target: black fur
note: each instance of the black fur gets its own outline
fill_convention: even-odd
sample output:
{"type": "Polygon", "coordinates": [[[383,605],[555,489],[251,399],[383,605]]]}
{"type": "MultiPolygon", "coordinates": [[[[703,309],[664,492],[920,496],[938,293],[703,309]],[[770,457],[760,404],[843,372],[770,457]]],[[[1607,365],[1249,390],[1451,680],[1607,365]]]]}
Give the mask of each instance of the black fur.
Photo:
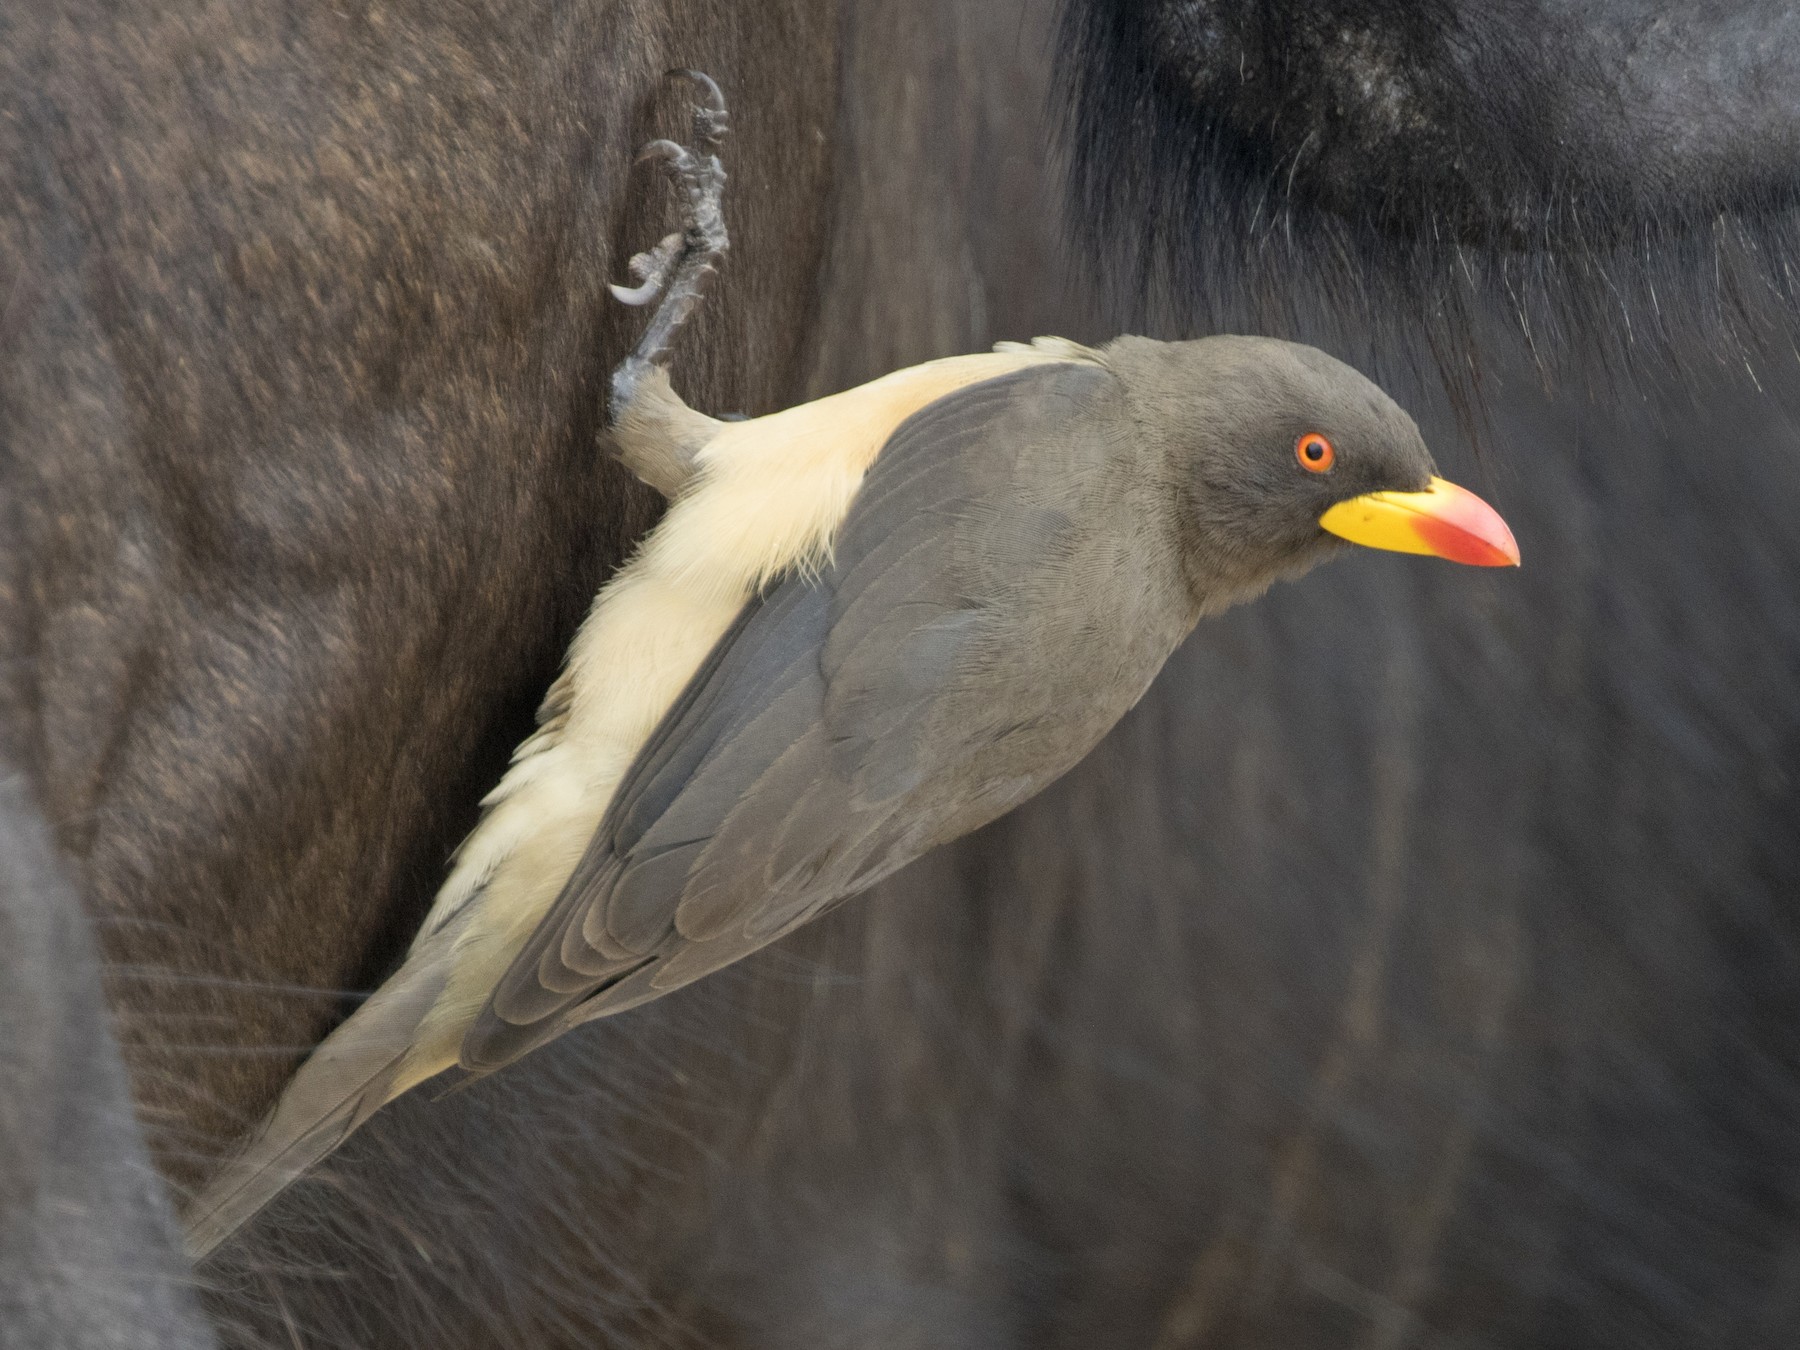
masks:
{"type": "Polygon", "coordinates": [[[1792,379],[1800,123],[1791,92],[1800,76],[1800,20],[1789,5],[1751,0],[1728,10],[1597,0],[1075,0],[1064,7],[1058,62],[1071,97],[1062,107],[1076,232],[1129,298],[1114,318],[1186,331],[1251,330],[1325,342],[1391,369],[1421,358],[1465,396],[1479,389],[1477,314],[1493,304],[1513,315],[1512,332],[1482,331],[1521,342],[1543,373],[1657,385],[1683,369],[1768,363],[1792,379]]]}

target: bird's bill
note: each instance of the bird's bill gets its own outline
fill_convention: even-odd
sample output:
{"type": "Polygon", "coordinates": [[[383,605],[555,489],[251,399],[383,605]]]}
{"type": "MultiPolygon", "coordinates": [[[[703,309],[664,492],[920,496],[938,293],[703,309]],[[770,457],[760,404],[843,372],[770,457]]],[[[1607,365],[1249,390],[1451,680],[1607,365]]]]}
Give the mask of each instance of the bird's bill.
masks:
{"type": "Polygon", "coordinates": [[[1336,503],[1320,517],[1319,524],[1325,530],[1351,542],[1376,549],[1428,555],[1476,566],[1518,566],[1521,558],[1512,533],[1498,513],[1477,495],[1436,476],[1423,492],[1380,491],[1336,503]]]}

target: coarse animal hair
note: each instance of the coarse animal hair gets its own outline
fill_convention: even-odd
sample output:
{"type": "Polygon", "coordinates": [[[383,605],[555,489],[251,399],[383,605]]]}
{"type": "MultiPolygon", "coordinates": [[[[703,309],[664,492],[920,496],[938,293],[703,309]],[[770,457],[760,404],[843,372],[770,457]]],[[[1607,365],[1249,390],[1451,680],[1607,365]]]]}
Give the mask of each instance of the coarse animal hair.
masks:
{"type": "MultiPolygon", "coordinates": [[[[564,1041],[462,1093],[401,1100],[198,1275],[220,1341],[236,1346],[1013,1348],[1476,1345],[1554,1350],[1790,1349],[1800,1338],[1800,915],[1800,607],[1800,407],[1710,378],[1715,354],[1669,345],[1703,373],[1687,402],[1544,400],[1487,329],[1473,268],[1477,238],[1425,265],[1346,223],[1343,186],[1292,179],[1319,212],[1240,246],[1302,270],[1228,271],[1230,240],[1175,238],[1175,212],[1211,236],[1255,218],[1251,187],[1286,180],[1277,157],[1206,220],[1154,126],[1100,129],[1142,158],[1065,252],[1036,118],[1111,58],[1049,68],[1053,0],[865,0],[816,10],[655,0],[628,5],[122,6],[60,0],[7,13],[0,193],[0,744],[27,790],[1,800],[0,1002],[13,1011],[0,1134],[0,1341],[201,1345],[161,1200],[146,1191],[71,892],[95,918],[141,1121],[176,1192],[266,1104],[294,1060],[392,965],[593,594],[650,514],[592,445],[606,372],[633,335],[602,284],[660,226],[663,203],[625,165],[654,122],[656,73],[680,59],[719,74],[735,104],[733,261],[675,362],[681,390],[710,411],[772,407],[1007,336],[1112,337],[1092,287],[1116,249],[1117,304],[1190,328],[1244,287],[1276,326],[1347,330],[1336,354],[1457,364],[1464,332],[1498,372],[1487,490],[1517,527],[1527,566],[1503,585],[1408,560],[1359,558],[1208,627],[1097,754],[1044,798],[741,967],[564,1041]]],[[[1583,310],[1531,332],[1547,369],[1622,339],[1596,275],[1583,310]]],[[[1468,471],[1449,419],[1426,397],[1406,399],[1448,474],[1468,471]]],[[[1693,267],[1704,300],[1717,251],[1701,237],[1655,267],[1693,267]]],[[[1152,112],[1155,90],[1083,91],[1152,112]]]]}
{"type": "MultiPolygon", "coordinates": [[[[1071,0],[1063,6],[1058,51],[1071,223],[1080,248],[1106,271],[1118,323],[1191,331],[1256,331],[1318,342],[1386,372],[1423,363],[1467,403],[1479,393],[1484,359],[1520,345],[1545,381],[1643,390],[1708,368],[1793,370],[1800,293],[1793,267],[1800,254],[1800,189],[1791,140],[1742,150],[1711,174],[1658,164],[1661,144],[1682,134],[1651,121],[1661,109],[1633,106],[1624,59],[1585,39],[1583,13],[1535,0],[1334,0],[1071,0]],[[1613,145],[1571,143],[1566,124],[1588,109],[1615,113],[1642,162],[1620,165],[1613,145]],[[1493,306],[1512,317],[1509,328],[1477,322],[1493,306]]],[[[1744,70],[1744,98],[1778,99],[1781,83],[1759,88],[1744,70]]]]}

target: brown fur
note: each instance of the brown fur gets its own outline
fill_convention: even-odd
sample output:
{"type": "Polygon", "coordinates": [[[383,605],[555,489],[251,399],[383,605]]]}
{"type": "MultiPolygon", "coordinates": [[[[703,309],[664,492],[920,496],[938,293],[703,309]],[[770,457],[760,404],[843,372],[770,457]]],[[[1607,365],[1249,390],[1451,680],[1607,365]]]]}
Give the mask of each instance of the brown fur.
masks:
{"type": "Polygon", "coordinates": [[[41,728],[29,758],[98,915],[126,1050],[158,1157],[183,1182],[265,1106],[298,1057],[343,1011],[333,997],[270,994],[268,986],[328,990],[366,987],[407,938],[598,579],[649,517],[650,500],[595,444],[605,374],[624,349],[631,320],[603,293],[616,258],[654,232],[657,183],[628,163],[653,123],[659,72],[677,62],[707,66],[743,101],[733,163],[739,268],[698,325],[682,375],[708,407],[768,407],[795,391],[823,230],[835,81],[832,7],[798,0],[745,21],[719,6],[484,7],[480,17],[428,4],[353,9],[195,4],[9,17],[9,58],[49,63],[35,80],[42,143],[10,145],[1,196],[32,204],[10,218],[2,275],[14,281],[6,361],[10,499],[20,504],[7,554],[27,570],[7,598],[14,652],[6,724],[41,728]]]}

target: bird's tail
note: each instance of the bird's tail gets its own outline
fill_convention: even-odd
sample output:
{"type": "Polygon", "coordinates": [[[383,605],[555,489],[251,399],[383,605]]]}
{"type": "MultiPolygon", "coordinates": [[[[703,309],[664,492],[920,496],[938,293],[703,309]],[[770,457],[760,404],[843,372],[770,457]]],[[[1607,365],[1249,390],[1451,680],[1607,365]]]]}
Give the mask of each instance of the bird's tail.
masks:
{"type": "Polygon", "coordinates": [[[381,1106],[414,1084],[455,1062],[455,1046],[435,1057],[417,1044],[419,1029],[446,984],[454,941],[463,925],[454,922],[410,955],[401,969],[314,1050],[241,1151],[205,1187],[183,1214],[188,1256],[197,1263],[296,1180],[332,1152],[381,1106]]]}

